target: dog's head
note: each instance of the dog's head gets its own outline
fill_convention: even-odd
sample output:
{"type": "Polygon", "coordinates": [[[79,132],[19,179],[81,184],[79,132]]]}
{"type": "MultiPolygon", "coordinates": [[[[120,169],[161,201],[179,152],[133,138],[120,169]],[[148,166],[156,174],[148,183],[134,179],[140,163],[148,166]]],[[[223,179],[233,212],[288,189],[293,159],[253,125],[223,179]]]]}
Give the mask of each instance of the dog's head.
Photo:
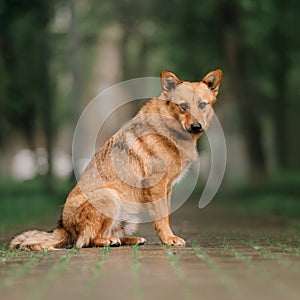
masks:
{"type": "Polygon", "coordinates": [[[219,89],[222,79],[222,70],[215,70],[208,73],[200,82],[190,82],[182,81],[173,73],[165,70],[161,72],[161,82],[165,99],[173,106],[174,115],[184,128],[193,135],[198,136],[208,128],[213,114],[213,105],[216,101],[219,89]]]}

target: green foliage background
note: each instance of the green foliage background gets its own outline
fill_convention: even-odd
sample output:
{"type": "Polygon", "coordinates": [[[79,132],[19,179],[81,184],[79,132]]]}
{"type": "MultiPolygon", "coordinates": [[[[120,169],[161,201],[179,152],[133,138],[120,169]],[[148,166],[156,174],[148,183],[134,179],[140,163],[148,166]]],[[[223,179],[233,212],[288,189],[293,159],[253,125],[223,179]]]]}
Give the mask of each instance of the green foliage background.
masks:
{"type": "MultiPolygon", "coordinates": [[[[52,157],[53,139],[62,126],[68,124],[73,127],[83,106],[89,83],[92,78],[91,69],[97,57],[97,45],[105,42],[102,35],[107,27],[116,24],[121,28],[119,43],[121,58],[120,80],[144,76],[157,76],[162,69],[170,69],[186,80],[200,79],[208,71],[215,68],[223,68],[224,80],[221,96],[227,99],[228,106],[233,104],[235,108],[230,110],[226,119],[229,134],[239,133],[244,139],[250,168],[249,180],[272,182],[274,173],[280,178],[293,174],[291,182],[298,182],[300,162],[299,150],[300,108],[299,96],[300,92],[300,36],[298,31],[300,27],[300,2],[295,0],[213,0],[209,1],[195,0],[170,0],[166,1],[150,0],[80,0],[0,0],[0,154],[10,152],[9,145],[16,135],[24,137],[31,149],[35,147],[35,137],[39,132],[43,135],[50,165],[52,157]],[[264,145],[265,134],[271,137],[273,148],[267,150],[264,145]],[[270,170],[267,164],[267,157],[271,154],[275,156],[275,166],[270,170]],[[71,75],[74,84],[68,89],[61,83],[71,75]]],[[[7,192],[5,182],[1,188],[4,192],[0,207],[1,216],[10,215],[6,210],[8,198],[19,198],[7,192]]],[[[51,167],[44,184],[49,192],[51,188],[51,167]]],[[[284,193],[278,193],[290,199],[290,189],[283,186],[284,193]]],[[[298,208],[299,196],[298,190],[292,201],[298,208]]],[[[276,192],[276,197],[260,193],[264,198],[278,199],[276,192]]],[[[271,203],[285,203],[281,199],[271,203]]],[[[238,198],[243,200],[245,195],[239,194],[238,198]]],[[[251,186],[251,190],[260,190],[255,186],[251,186]]]]}

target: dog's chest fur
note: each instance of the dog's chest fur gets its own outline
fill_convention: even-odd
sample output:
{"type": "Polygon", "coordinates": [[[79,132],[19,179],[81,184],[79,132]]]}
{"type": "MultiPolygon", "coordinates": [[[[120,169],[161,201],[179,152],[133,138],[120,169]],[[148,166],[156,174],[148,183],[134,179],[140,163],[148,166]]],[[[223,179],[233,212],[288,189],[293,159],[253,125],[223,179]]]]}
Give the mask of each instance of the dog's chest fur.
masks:
{"type": "Polygon", "coordinates": [[[186,177],[186,176],[189,172],[191,164],[190,162],[183,170],[178,177],[173,180],[172,183],[172,187],[174,186],[186,177]]]}

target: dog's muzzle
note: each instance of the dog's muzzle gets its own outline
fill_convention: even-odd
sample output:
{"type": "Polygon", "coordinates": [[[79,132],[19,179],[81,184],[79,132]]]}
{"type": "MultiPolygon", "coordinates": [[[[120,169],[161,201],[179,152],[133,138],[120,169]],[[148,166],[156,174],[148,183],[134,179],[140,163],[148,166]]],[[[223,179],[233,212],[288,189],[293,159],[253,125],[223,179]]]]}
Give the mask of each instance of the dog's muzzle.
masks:
{"type": "Polygon", "coordinates": [[[198,134],[204,131],[201,124],[199,123],[192,123],[190,128],[189,132],[194,134],[198,134]]]}

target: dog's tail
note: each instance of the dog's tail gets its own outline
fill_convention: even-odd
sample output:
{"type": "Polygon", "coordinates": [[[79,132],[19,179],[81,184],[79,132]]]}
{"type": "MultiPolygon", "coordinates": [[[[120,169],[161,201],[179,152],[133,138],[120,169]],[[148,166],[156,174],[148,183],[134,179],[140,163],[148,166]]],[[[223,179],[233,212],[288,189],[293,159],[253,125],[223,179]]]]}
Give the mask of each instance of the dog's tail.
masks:
{"type": "Polygon", "coordinates": [[[13,238],[10,244],[9,249],[11,250],[15,249],[28,250],[32,250],[41,251],[46,249],[50,250],[54,250],[58,248],[61,248],[71,243],[72,243],[72,239],[70,235],[67,230],[62,227],[58,227],[49,232],[34,230],[27,231],[13,238]]]}

